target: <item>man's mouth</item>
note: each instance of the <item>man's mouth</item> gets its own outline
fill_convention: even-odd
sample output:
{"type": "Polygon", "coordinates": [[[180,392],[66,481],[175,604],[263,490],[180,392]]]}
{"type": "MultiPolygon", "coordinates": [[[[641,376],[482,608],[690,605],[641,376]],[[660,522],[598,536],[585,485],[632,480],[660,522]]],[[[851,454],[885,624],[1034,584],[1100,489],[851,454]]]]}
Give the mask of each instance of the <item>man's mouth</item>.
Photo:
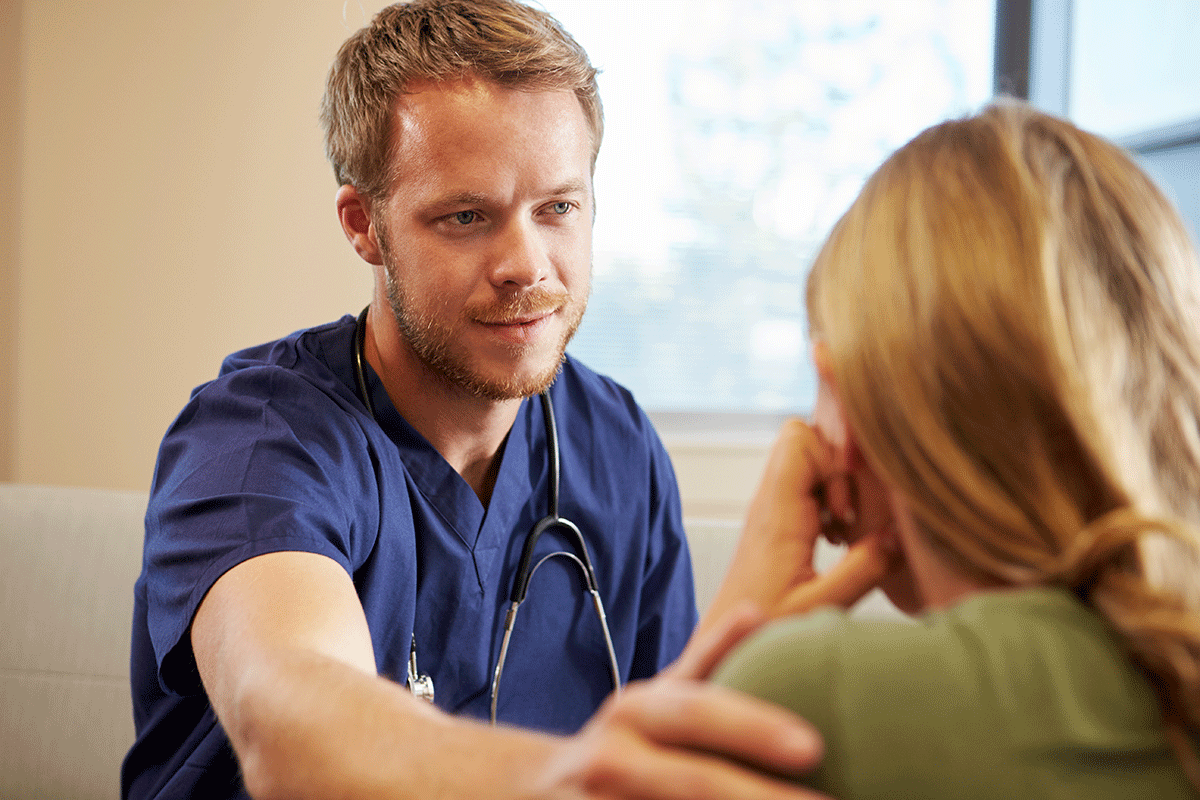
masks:
{"type": "Polygon", "coordinates": [[[528,345],[540,340],[552,327],[562,307],[560,304],[546,308],[530,309],[497,309],[492,313],[481,313],[473,316],[474,321],[495,337],[514,345],[528,345]]]}
{"type": "Polygon", "coordinates": [[[550,309],[545,311],[509,317],[487,318],[481,318],[477,320],[483,324],[498,326],[525,326],[532,325],[551,316],[556,313],[557,309],[550,309]]]}
{"type": "Polygon", "coordinates": [[[532,325],[555,315],[566,306],[570,298],[565,291],[557,292],[542,290],[534,290],[529,292],[505,298],[499,301],[476,307],[468,310],[469,317],[478,323],[493,326],[527,326],[532,325]]]}

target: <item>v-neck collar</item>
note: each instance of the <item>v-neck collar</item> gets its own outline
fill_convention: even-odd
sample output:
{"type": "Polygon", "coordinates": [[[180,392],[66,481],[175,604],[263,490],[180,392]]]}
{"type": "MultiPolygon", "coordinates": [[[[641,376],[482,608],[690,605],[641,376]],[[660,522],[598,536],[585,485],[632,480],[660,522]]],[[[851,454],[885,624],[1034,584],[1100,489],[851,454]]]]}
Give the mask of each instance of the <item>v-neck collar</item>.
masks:
{"type": "MultiPolygon", "coordinates": [[[[486,508],[471,487],[426,438],[401,416],[392,403],[378,376],[369,364],[364,364],[368,388],[376,411],[376,420],[398,448],[408,474],[424,498],[471,552],[480,555],[479,550],[494,551],[504,545],[514,533],[524,507],[528,504],[532,480],[530,472],[529,398],[523,401],[502,446],[501,462],[489,504],[486,508]]],[[[481,581],[488,570],[482,561],[490,562],[490,558],[476,558],[476,565],[481,581]]]]}

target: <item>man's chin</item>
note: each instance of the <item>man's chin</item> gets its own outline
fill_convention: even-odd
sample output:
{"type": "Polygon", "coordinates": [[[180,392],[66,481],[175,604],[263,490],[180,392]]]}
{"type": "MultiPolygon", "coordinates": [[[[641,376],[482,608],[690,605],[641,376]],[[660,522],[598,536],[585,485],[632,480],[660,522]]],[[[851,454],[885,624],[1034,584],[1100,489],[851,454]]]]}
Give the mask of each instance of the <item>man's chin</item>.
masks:
{"type": "Polygon", "coordinates": [[[474,382],[473,393],[484,398],[497,401],[522,399],[536,395],[548,388],[553,382],[561,368],[561,358],[553,368],[526,375],[512,375],[499,376],[489,379],[480,378],[474,382]]]}
{"type": "Polygon", "coordinates": [[[536,395],[551,385],[561,369],[563,358],[560,353],[553,358],[540,360],[540,364],[532,365],[527,362],[518,369],[513,369],[511,365],[507,369],[495,363],[484,366],[477,363],[473,365],[443,361],[426,363],[432,373],[439,376],[448,386],[480,399],[495,401],[517,400],[536,395]]]}

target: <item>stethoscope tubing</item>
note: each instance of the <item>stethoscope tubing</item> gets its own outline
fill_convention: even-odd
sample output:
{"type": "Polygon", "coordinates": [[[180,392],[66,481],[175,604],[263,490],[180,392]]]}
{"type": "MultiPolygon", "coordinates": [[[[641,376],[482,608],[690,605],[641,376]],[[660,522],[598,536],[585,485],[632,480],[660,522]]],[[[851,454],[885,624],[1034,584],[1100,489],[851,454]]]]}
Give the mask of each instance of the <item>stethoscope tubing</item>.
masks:
{"type": "MultiPolygon", "coordinates": [[[[520,606],[524,598],[511,600],[506,615],[500,652],[494,672],[490,695],[490,722],[496,724],[500,682],[507,656],[510,641],[520,606]]],[[[604,636],[610,672],[613,681],[614,693],[619,695],[621,688],[620,671],[602,599],[597,588],[588,589],[604,636]]],[[[573,561],[586,577],[587,569],[584,564],[575,554],[564,551],[557,551],[544,556],[535,564],[526,580],[527,585],[532,576],[543,563],[554,557],[566,557],[573,561]]]]}
{"type": "MultiPolygon", "coordinates": [[[[547,493],[548,515],[540,520],[526,536],[517,572],[514,578],[509,607],[505,617],[501,647],[493,677],[490,695],[490,721],[495,725],[500,683],[520,605],[526,598],[533,575],[541,565],[551,558],[562,556],[571,559],[580,570],[586,591],[590,594],[603,632],[614,690],[618,694],[621,688],[620,670],[597,581],[584,536],[573,522],[559,515],[560,479],[560,448],[552,400],[547,388],[541,392],[544,425],[546,430],[549,471],[547,493]],[[558,551],[545,555],[535,563],[531,563],[536,543],[543,533],[553,528],[562,531],[576,552],[558,551]]],[[[375,419],[375,409],[369,393],[365,372],[364,342],[368,305],[357,317],[353,340],[353,363],[357,390],[368,413],[375,419]]],[[[410,653],[410,674],[416,675],[415,636],[410,653]]],[[[420,679],[423,687],[428,686],[427,698],[432,699],[432,680],[421,674],[420,679]]]]}

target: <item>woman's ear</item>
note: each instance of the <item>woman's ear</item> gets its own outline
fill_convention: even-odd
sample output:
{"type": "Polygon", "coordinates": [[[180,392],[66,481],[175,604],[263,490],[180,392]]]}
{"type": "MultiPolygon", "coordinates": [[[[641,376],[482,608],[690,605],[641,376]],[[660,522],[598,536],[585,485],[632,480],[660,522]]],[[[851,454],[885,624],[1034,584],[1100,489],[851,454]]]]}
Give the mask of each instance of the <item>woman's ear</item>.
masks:
{"type": "Polygon", "coordinates": [[[862,465],[862,455],[852,430],[848,424],[844,409],[833,374],[827,347],[823,341],[818,340],[813,343],[812,356],[818,378],[818,391],[813,413],[813,424],[836,450],[836,466],[840,472],[850,473],[862,465]]]}

